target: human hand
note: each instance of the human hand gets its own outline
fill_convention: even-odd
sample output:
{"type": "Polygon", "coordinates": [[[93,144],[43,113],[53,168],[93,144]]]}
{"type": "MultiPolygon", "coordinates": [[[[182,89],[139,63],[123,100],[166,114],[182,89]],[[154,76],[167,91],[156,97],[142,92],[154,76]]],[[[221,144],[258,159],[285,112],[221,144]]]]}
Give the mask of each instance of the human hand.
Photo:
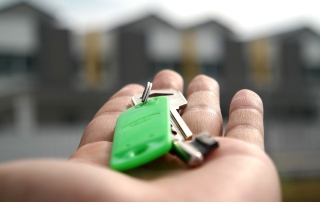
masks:
{"type": "MultiPolygon", "coordinates": [[[[222,138],[223,124],[219,103],[219,87],[216,81],[206,76],[197,76],[190,84],[186,93],[188,105],[181,115],[194,135],[205,131],[217,137],[221,146],[218,149],[206,156],[205,162],[201,167],[189,169],[176,158],[168,154],[144,166],[122,173],[109,169],[108,167],[115,123],[120,113],[132,106],[130,97],[143,92],[143,87],[139,85],[129,85],[123,88],[110,98],[108,102],[99,110],[84,132],[78,150],[70,157],[69,161],[55,160],[37,160],[8,163],[0,166],[0,201],[229,201],[280,201],[281,196],[278,175],[273,163],[264,151],[263,107],[262,102],[258,95],[248,90],[239,91],[233,98],[230,107],[229,121],[224,135],[222,138]]],[[[165,70],[158,73],[153,80],[153,89],[170,89],[182,91],[183,83],[181,76],[171,70],[165,70]]]]}

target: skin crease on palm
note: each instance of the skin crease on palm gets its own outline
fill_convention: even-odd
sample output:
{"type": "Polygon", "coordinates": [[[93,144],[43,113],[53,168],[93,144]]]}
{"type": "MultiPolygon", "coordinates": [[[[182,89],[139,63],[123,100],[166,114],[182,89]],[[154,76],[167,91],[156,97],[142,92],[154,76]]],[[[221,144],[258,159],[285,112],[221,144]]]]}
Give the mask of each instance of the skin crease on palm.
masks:
{"type": "MultiPolygon", "coordinates": [[[[270,201],[274,202],[282,200],[278,175],[274,165],[264,151],[263,105],[259,96],[250,90],[242,90],[236,93],[231,102],[230,107],[229,120],[224,134],[222,137],[223,123],[220,111],[218,83],[214,79],[200,74],[192,80],[186,91],[188,106],[182,113],[182,117],[191,130],[195,134],[205,131],[217,137],[221,146],[207,156],[203,165],[195,168],[188,168],[175,157],[168,154],[144,166],[122,173],[109,169],[108,165],[114,130],[116,120],[120,113],[132,106],[130,97],[143,92],[143,87],[135,84],[127,85],[110,98],[108,102],[99,110],[84,132],[78,150],[72,155],[68,161],[51,159],[29,160],[5,163],[0,166],[0,201],[224,201],[228,202],[237,201],[255,202],[270,201]]],[[[183,80],[180,75],[170,70],[163,70],[156,75],[153,81],[153,89],[170,89],[182,91],[183,87],[183,80]]]]}

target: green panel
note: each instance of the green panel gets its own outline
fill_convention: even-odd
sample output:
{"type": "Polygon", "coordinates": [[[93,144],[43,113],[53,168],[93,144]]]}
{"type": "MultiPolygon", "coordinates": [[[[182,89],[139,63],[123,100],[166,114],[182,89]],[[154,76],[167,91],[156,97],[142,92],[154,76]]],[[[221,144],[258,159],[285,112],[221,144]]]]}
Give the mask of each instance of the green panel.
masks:
{"type": "Polygon", "coordinates": [[[149,99],[147,103],[143,105],[142,103],[132,107],[121,114],[117,120],[115,130],[110,163],[110,167],[116,170],[122,171],[131,169],[140,166],[153,160],[167,153],[172,148],[172,142],[170,124],[170,114],[169,101],[167,97],[157,97],[152,99],[149,99]]]}

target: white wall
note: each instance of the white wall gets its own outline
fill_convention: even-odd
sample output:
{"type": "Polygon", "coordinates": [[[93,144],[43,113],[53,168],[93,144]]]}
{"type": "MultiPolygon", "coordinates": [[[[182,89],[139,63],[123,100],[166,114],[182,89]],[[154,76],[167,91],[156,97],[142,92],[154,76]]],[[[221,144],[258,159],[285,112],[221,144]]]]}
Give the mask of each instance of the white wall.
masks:
{"type": "Polygon", "coordinates": [[[303,58],[304,62],[308,65],[306,66],[310,68],[315,68],[320,66],[320,41],[317,37],[307,33],[303,36],[302,43],[302,50],[303,58]]]}
{"type": "Polygon", "coordinates": [[[179,33],[177,30],[162,24],[156,23],[158,24],[153,24],[150,28],[148,32],[148,43],[147,50],[149,54],[150,57],[157,60],[179,60],[181,57],[181,51],[182,47],[180,31],[179,33]]]}
{"type": "Polygon", "coordinates": [[[214,62],[218,60],[223,56],[224,48],[222,37],[218,30],[213,27],[200,27],[195,30],[195,40],[197,56],[198,60],[202,62],[214,62]]]}
{"type": "Polygon", "coordinates": [[[0,53],[23,54],[27,54],[31,53],[35,51],[37,47],[37,25],[35,20],[33,16],[26,13],[20,13],[12,11],[13,12],[3,13],[0,16],[0,53]]]}

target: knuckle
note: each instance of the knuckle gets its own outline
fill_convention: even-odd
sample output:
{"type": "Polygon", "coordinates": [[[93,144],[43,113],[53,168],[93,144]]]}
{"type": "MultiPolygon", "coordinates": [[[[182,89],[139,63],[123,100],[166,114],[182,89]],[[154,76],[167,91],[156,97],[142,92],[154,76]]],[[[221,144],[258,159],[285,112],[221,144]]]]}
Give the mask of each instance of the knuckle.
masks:
{"type": "Polygon", "coordinates": [[[198,134],[198,133],[206,131],[215,136],[221,136],[222,132],[222,125],[223,121],[221,115],[213,111],[209,111],[206,109],[204,110],[194,109],[189,111],[182,116],[186,123],[194,134],[198,134]]]}
{"type": "Polygon", "coordinates": [[[200,104],[198,105],[192,106],[187,108],[186,110],[185,108],[184,114],[187,114],[191,112],[195,112],[208,113],[214,114],[222,118],[221,115],[220,109],[218,109],[215,107],[209,106],[211,105],[204,104],[200,104]]]}
{"type": "Polygon", "coordinates": [[[191,94],[188,99],[189,100],[187,109],[188,108],[191,108],[195,106],[207,106],[211,108],[212,108],[220,113],[219,97],[215,92],[209,91],[198,91],[191,94]]]}
{"type": "Polygon", "coordinates": [[[232,111],[231,110],[230,115],[229,113],[230,118],[234,118],[234,121],[242,123],[254,123],[258,121],[262,121],[263,119],[263,117],[261,113],[258,109],[254,108],[237,108],[232,111]]]}
{"type": "MultiPolygon", "coordinates": [[[[227,132],[229,137],[231,133],[239,134],[237,135],[245,133],[246,134],[252,134],[253,131],[256,134],[260,134],[257,136],[262,136],[263,138],[263,131],[262,133],[261,128],[255,125],[247,124],[236,124],[227,128],[227,132]]],[[[253,136],[251,135],[251,138],[253,138],[257,135],[253,136]]]]}
{"type": "Polygon", "coordinates": [[[250,90],[248,90],[244,89],[246,90],[241,90],[236,93],[231,102],[230,110],[229,114],[233,113],[233,111],[240,109],[256,110],[258,112],[263,116],[263,103],[260,97],[254,92],[250,90]]]}
{"type": "Polygon", "coordinates": [[[228,126],[227,128],[227,132],[230,133],[230,132],[240,128],[242,129],[249,130],[254,130],[258,131],[263,137],[263,117],[260,111],[250,108],[242,108],[234,110],[230,113],[228,126]]]}

